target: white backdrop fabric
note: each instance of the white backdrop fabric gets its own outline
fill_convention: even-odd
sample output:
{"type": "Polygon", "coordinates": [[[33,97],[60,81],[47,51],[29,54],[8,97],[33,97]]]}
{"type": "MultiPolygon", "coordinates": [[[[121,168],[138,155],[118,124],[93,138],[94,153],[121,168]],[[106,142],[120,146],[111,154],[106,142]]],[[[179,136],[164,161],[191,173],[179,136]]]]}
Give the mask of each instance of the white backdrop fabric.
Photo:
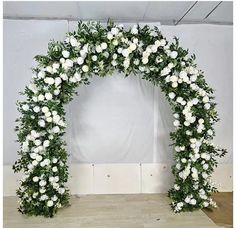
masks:
{"type": "MultiPolygon", "coordinates": [[[[65,136],[71,163],[172,163],[173,152],[170,146],[169,132],[173,130],[171,110],[159,88],[155,87],[138,76],[131,75],[125,79],[123,74],[115,73],[104,78],[95,77],[91,79],[91,85],[78,88],[78,94],[71,103],[66,106],[67,114],[67,132],[65,136]]],[[[4,164],[12,164],[17,158],[17,151],[19,147],[14,130],[15,124],[14,120],[19,116],[15,104],[17,100],[23,98],[18,94],[29,83],[31,76],[30,68],[34,65],[33,57],[38,54],[45,54],[48,41],[53,38],[57,40],[63,40],[65,33],[75,27],[77,22],[32,20],[4,20],[4,111],[3,115],[4,133],[4,164]]],[[[233,143],[232,137],[233,133],[232,125],[233,121],[233,56],[232,52],[233,46],[233,26],[199,25],[181,25],[179,26],[160,26],[161,31],[170,41],[176,34],[180,39],[180,44],[185,48],[196,54],[198,67],[204,71],[208,82],[216,90],[215,95],[221,122],[216,125],[216,133],[215,142],[227,148],[229,152],[226,157],[220,160],[221,163],[232,163],[233,143]]]]}
{"type": "Polygon", "coordinates": [[[110,76],[103,78],[96,77],[92,78],[90,86],[83,86],[78,89],[78,96],[66,107],[68,130],[66,134],[66,140],[68,144],[68,149],[71,153],[71,161],[81,163],[111,163],[115,162],[120,163],[130,162],[133,163],[157,161],[163,163],[168,162],[172,159],[169,137],[169,131],[172,125],[171,114],[168,105],[165,104],[165,100],[150,82],[144,80],[139,76],[131,75],[125,79],[123,74],[117,72],[110,76]]]}

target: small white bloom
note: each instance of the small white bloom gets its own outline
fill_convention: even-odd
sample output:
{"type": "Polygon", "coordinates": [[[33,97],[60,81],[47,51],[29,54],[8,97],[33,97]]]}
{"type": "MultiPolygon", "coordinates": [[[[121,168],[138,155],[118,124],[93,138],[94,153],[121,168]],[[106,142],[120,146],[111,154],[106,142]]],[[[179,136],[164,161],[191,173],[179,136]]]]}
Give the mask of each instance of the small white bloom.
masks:
{"type": "Polygon", "coordinates": [[[55,82],[54,80],[56,86],[60,85],[62,81],[60,77],[55,78],[55,82]]]}
{"type": "Polygon", "coordinates": [[[174,189],[178,191],[179,189],[180,191],[180,186],[176,184],[174,185],[174,189]]]}
{"type": "Polygon", "coordinates": [[[43,101],[44,99],[44,95],[40,94],[38,97],[39,102],[40,101],[43,101]]]}
{"type": "Polygon", "coordinates": [[[34,166],[38,165],[38,161],[34,160],[32,163],[33,167],[34,166]]]}
{"type": "Polygon", "coordinates": [[[28,111],[29,110],[29,106],[26,104],[25,103],[22,107],[22,108],[24,111],[28,111]]]}
{"type": "Polygon", "coordinates": [[[78,57],[77,59],[77,63],[80,65],[82,65],[84,61],[85,60],[81,57],[78,57]]]}
{"type": "Polygon", "coordinates": [[[101,47],[104,51],[108,46],[107,43],[103,42],[102,44],[101,42],[101,47]]]}
{"type": "Polygon", "coordinates": [[[170,54],[170,57],[174,59],[177,57],[178,53],[176,51],[172,51],[170,54]]]}
{"type": "Polygon", "coordinates": [[[97,53],[103,52],[102,51],[102,49],[100,45],[97,45],[95,49],[97,53]]]}
{"type": "Polygon", "coordinates": [[[54,201],[50,200],[47,202],[47,206],[49,207],[52,207],[54,203],[52,202],[54,201]]]}
{"type": "Polygon", "coordinates": [[[93,61],[97,61],[97,56],[95,55],[93,55],[92,58],[93,61]]]}
{"type": "Polygon", "coordinates": [[[48,113],[49,112],[49,108],[45,106],[43,107],[41,108],[43,109],[41,109],[43,113],[48,113]]]}
{"type": "Polygon", "coordinates": [[[143,64],[147,64],[149,60],[147,59],[149,58],[142,58],[142,62],[143,64]]]}
{"type": "Polygon", "coordinates": [[[177,82],[173,82],[172,85],[173,89],[174,88],[178,87],[178,83],[177,82]]]}
{"type": "Polygon", "coordinates": [[[175,94],[174,92],[170,92],[168,95],[170,99],[174,99],[176,95],[175,94]]]}
{"type": "Polygon", "coordinates": [[[70,55],[69,51],[64,50],[63,52],[62,50],[62,54],[64,58],[68,58],[70,55]]]}
{"type": "Polygon", "coordinates": [[[206,103],[205,102],[204,107],[206,110],[210,109],[210,104],[208,103],[206,103]]]}
{"type": "Polygon", "coordinates": [[[42,156],[41,155],[37,155],[36,157],[36,161],[40,162],[42,160],[42,156]]]}
{"type": "Polygon", "coordinates": [[[60,91],[61,90],[54,90],[54,95],[59,95],[60,91]]]}
{"type": "Polygon", "coordinates": [[[87,65],[83,65],[82,69],[84,73],[85,72],[88,72],[89,71],[89,67],[87,65]]]}
{"type": "Polygon", "coordinates": [[[115,46],[119,45],[118,44],[118,40],[113,40],[112,44],[115,46]]]}
{"type": "Polygon", "coordinates": [[[111,31],[112,35],[116,35],[115,36],[117,35],[119,31],[118,28],[112,28],[111,31]]]}
{"type": "Polygon", "coordinates": [[[52,94],[50,93],[46,93],[45,96],[46,100],[51,100],[52,98],[52,94]]]}
{"type": "Polygon", "coordinates": [[[45,121],[43,120],[39,120],[38,123],[39,126],[41,127],[45,127],[45,121]]]}
{"type": "Polygon", "coordinates": [[[195,199],[191,199],[190,204],[195,205],[196,205],[196,200],[195,199]]]}
{"type": "Polygon", "coordinates": [[[109,40],[113,39],[113,34],[110,32],[108,32],[107,37],[108,41],[109,40]]]}
{"type": "Polygon", "coordinates": [[[45,148],[49,146],[50,145],[50,141],[49,140],[45,140],[43,143],[43,145],[45,148]]]}
{"type": "Polygon", "coordinates": [[[33,182],[38,182],[39,180],[40,179],[36,176],[34,177],[33,178],[33,182]]]}
{"type": "Polygon", "coordinates": [[[53,172],[57,172],[58,170],[56,166],[55,165],[52,169],[53,172]]]}
{"type": "Polygon", "coordinates": [[[180,123],[179,120],[175,120],[173,123],[174,126],[177,127],[181,124],[180,123]]]}
{"type": "Polygon", "coordinates": [[[204,96],[203,99],[204,104],[205,103],[209,102],[209,97],[208,96],[204,96]]]}
{"type": "Polygon", "coordinates": [[[124,49],[122,50],[122,54],[124,57],[128,57],[130,53],[128,49],[124,49]]]}
{"type": "Polygon", "coordinates": [[[60,132],[60,128],[58,126],[54,126],[56,127],[52,127],[54,128],[52,129],[54,133],[59,133],[60,132]]]}

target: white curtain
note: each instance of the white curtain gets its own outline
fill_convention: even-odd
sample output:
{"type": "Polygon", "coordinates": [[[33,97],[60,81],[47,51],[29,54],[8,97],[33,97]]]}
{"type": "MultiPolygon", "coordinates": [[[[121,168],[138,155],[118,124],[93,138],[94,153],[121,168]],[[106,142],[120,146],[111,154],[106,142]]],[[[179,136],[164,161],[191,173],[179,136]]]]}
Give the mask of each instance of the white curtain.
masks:
{"type": "Polygon", "coordinates": [[[160,92],[159,88],[155,87],[148,81],[141,79],[141,76],[130,75],[125,79],[124,74],[116,72],[111,76],[107,76],[103,78],[95,76],[91,79],[91,84],[88,86],[82,86],[77,90],[78,94],[71,103],[67,105],[67,131],[66,135],[67,149],[71,156],[70,160],[74,163],[127,163],[166,162],[170,163],[172,159],[172,149],[170,146],[169,133],[172,129],[172,117],[170,109],[165,99],[164,95],[160,92]]]}

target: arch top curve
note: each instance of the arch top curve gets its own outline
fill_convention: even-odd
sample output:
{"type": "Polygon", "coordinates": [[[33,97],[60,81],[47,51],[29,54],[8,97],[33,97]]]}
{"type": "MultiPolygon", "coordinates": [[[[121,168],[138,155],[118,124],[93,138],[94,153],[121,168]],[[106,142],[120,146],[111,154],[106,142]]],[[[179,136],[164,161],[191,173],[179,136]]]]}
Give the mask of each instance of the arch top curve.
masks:
{"type": "Polygon", "coordinates": [[[92,75],[103,77],[111,74],[115,71],[124,72],[127,76],[131,74],[141,74],[142,78],[160,87],[173,110],[175,131],[170,133],[175,152],[174,156],[176,164],[171,168],[175,179],[174,187],[169,190],[169,195],[172,201],[171,206],[175,212],[188,211],[216,205],[211,198],[211,193],[217,189],[210,182],[210,178],[217,164],[216,158],[225,155],[226,150],[214,145],[213,141],[214,131],[213,124],[219,120],[215,107],[213,91],[205,81],[203,72],[197,69],[195,62],[195,55],[189,56],[188,50],[180,47],[179,40],[175,37],[173,43],[169,43],[163,36],[157,27],[151,28],[147,25],[142,27],[136,24],[126,32],[122,25],[116,25],[110,20],[106,27],[97,22],[89,22],[85,23],[80,21],[76,31],[67,33],[64,42],[54,41],[49,42],[47,55],[37,55],[35,58],[39,65],[33,69],[33,76],[30,85],[26,87],[23,93],[28,99],[17,103],[19,112],[23,115],[18,119],[19,123],[16,129],[21,148],[19,152],[20,157],[13,166],[15,172],[23,171],[24,175],[20,188],[16,191],[20,199],[19,209],[23,214],[53,216],[59,208],[66,206],[69,202],[69,190],[66,186],[68,176],[67,153],[65,149],[65,142],[61,139],[66,130],[64,105],[72,100],[78,86],[82,84],[89,84],[89,80],[92,75]]]}

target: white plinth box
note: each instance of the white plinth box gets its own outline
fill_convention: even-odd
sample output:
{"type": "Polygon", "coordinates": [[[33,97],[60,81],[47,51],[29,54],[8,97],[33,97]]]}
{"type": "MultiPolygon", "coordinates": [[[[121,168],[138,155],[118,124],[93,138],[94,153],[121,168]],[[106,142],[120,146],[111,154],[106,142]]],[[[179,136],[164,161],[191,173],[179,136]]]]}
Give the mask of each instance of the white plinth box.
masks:
{"type": "MultiPolygon", "coordinates": [[[[132,164],[70,164],[70,176],[68,184],[71,194],[122,194],[145,193],[166,193],[173,183],[174,179],[171,172],[171,164],[162,164],[148,163],[142,164],[134,163],[132,164]]],[[[233,190],[233,180],[232,176],[233,170],[232,165],[228,164],[220,164],[216,169],[212,177],[212,179],[219,191],[225,192],[233,190]]],[[[4,196],[14,196],[15,192],[19,185],[20,174],[14,174],[11,166],[4,166],[3,175],[4,183],[3,192],[4,196]]]]}

